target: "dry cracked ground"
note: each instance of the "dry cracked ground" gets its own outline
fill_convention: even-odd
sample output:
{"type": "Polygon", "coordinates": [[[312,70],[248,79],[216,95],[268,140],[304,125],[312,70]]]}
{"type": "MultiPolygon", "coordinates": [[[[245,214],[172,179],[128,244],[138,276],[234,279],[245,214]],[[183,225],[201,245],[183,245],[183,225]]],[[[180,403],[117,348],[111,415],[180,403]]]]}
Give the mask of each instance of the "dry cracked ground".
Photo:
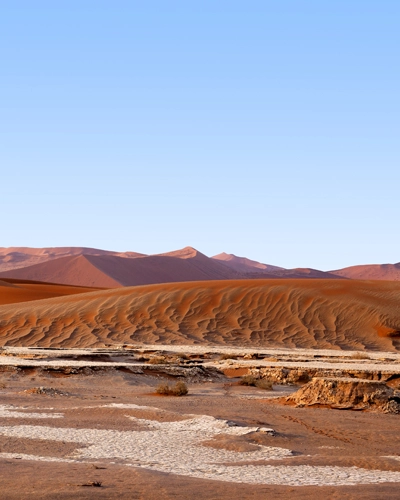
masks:
{"type": "MultiPolygon", "coordinates": [[[[173,353],[132,350],[115,352],[85,351],[3,350],[0,357],[0,479],[2,499],[110,499],[180,499],[351,498],[375,499],[400,497],[400,415],[359,408],[342,410],[319,405],[300,407],[288,404],[286,399],[305,382],[273,384],[273,391],[238,384],[243,375],[269,369],[268,364],[283,370],[292,363],[299,366],[309,363],[314,376],[316,363],[326,358],[325,371],[351,364],[345,375],[362,368],[376,380],[400,366],[398,356],[388,361],[376,354],[374,360],[357,359],[324,354],[307,361],[307,353],[298,351],[297,358],[283,351],[256,356],[247,353],[239,359],[225,352],[183,352],[178,349],[173,353]],[[178,379],[186,381],[190,393],[184,397],[158,396],[155,391],[160,382],[174,383],[178,379]]],[[[398,379],[392,375],[392,388],[398,379]]]]}

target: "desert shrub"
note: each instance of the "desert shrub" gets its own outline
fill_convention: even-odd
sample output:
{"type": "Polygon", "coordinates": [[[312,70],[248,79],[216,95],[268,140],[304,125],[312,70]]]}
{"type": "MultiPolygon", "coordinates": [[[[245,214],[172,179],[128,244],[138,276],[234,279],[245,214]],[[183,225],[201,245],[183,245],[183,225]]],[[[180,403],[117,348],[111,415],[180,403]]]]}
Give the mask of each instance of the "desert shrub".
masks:
{"type": "Polygon", "coordinates": [[[358,352],[351,355],[351,359],[360,360],[370,359],[369,355],[365,353],[359,352],[358,352]]]}
{"type": "Polygon", "coordinates": [[[149,364],[166,364],[167,362],[166,358],[163,356],[156,356],[149,358],[148,361],[149,364]]]}
{"type": "Polygon", "coordinates": [[[226,354],[222,354],[220,359],[223,360],[233,359],[237,359],[237,355],[230,353],[224,353],[226,354]]]}
{"type": "Polygon", "coordinates": [[[187,394],[188,394],[188,389],[186,384],[182,381],[178,381],[175,385],[171,387],[166,383],[160,383],[156,389],[156,393],[161,395],[178,396],[183,396],[187,394]]]}
{"type": "Polygon", "coordinates": [[[156,389],[156,393],[162,395],[168,395],[170,392],[170,386],[166,383],[160,383],[157,387],[156,389]]]}
{"type": "Polygon", "coordinates": [[[271,381],[267,379],[257,379],[255,376],[251,375],[244,375],[239,382],[240,385],[251,386],[257,387],[257,388],[265,390],[273,390],[272,381],[271,381]]]}
{"type": "Polygon", "coordinates": [[[188,393],[188,389],[186,384],[182,381],[178,381],[172,389],[174,395],[181,396],[185,395],[188,393]]]}
{"type": "Polygon", "coordinates": [[[257,380],[255,376],[251,375],[244,375],[239,382],[240,385],[251,386],[255,386],[257,380]]]}
{"type": "Polygon", "coordinates": [[[305,372],[300,374],[297,380],[297,382],[304,383],[308,383],[311,379],[312,377],[307,373],[305,372]]]}
{"type": "Polygon", "coordinates": [[[273,390],[273,385],[271,380],[265,379],[258,379],[255,384],[257,388],[265,390],[273,390]]]}

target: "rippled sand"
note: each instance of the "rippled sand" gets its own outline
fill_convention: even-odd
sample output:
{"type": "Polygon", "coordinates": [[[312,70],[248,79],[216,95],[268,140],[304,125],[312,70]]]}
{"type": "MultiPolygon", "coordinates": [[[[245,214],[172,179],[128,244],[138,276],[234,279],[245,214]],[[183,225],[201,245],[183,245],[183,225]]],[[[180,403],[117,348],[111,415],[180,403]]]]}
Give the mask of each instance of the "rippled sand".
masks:
{"type": "Polygon", "coordinates": [[[163,284],[114,289],[23,303],[0,306],[0,323],[1,341],[2,345],[85,347],[127,342],[175,344],[206,344],[317,348],[365,349],[391,351],[396,350],[400,343],[400,283],[390,282],[329,280],[230,280],[224,281],[163,284]]]}

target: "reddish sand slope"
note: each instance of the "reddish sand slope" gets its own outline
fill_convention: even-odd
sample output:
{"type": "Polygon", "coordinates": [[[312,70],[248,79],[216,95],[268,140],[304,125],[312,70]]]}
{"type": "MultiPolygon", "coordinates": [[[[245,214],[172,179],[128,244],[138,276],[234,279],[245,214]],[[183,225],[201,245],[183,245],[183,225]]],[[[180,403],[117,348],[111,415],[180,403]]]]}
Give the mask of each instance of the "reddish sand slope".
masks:
{"type": "Polygon", "coordinates": [[[222,262],[226,265],[239,273],[241,273],[244,278],[274,278],[297,279],[309,278],[316,279],[338,279],[339,275],[310,268],[303,268],[287,269],[271,265],[265,264],[242,257],[238,257],[232,254],[222,253],[211,258],[222,262]]]}
{"type": "Polygon", "coordinates": [[[8,278],[13,278],[25,280],[31,280],[79,286],[98,287],[110,288],[121,286],[118,282],[111,277],[105,274],[94,265],[90,261],[91,256],[85,256],[81,255],[77,256],[64,257],[48,261],[32,266],[1,273],[1,279],[8,278]]]}
{"type": "Polygon", "coordinates": [[[17,247],[11,247],[7,248],[0,248],[0,271],[5,271],[30,266],[58,258],[85,255],[108,255],[132,258],[145,255],[134,252],[115,252],[83,247],[65,247],[43,248],[17,247]]]}
{"type": "Polygon", "coordinates": [[[77,287],[53,284],[36,282],[20,282],[17,280],[9,280],[8,282],[0,281],[0,304],[7,304],[31,301],[55,297],[75,294],[95,291],[94,288],[77,287]]]}
{"type": "Polygon", "coordinates": [[[339,276],[354,279],[381,280],[385,280],[400,281],[400,263],[395,264],[371,265],[366,265],[354,266],[330,272],[339,276]]]}
{"type": "Polygon", "coordinates": [[[211,259],[191,248],[186,248],[178,253],[131,258],[127,258],[109,255],[83,255],[60,258],[32,266],[0,273],[0,280],[4,277],[43,281],[82,286],[112,288],[114,287],[173,282],[225,279],[232,279],[240,277],[237,273],[218,262],[211,259]]]}
{"type": "Polygon", "coordinates": [[[342,277],[335,274],[314,269],[310,268],[295,268],[293,269],[283,269],[274,271],[273,273],[276,278],[299,279],[309,278],[314,279],[337,279],[342,277]]]}
{"type": "Polygon", "coordinates": [[[279,267],[261,263],[244,257],[239,257],[233,254],[228,254],[224,252],[214,256],[211,258],[222,262],[236,271],[242,273],[247,273],[262,272],[266,273],[271,272],[278,270],[283,270],[279,267]]]}
{"type": "Polygon", "coordinates": [[[96,346],[111,343],[135,343],[208,344],[318,348],[395,350],[400,347],[400,284],[393,282],[368,282],[345,280],[240,280],[179,283],[107,290],[22,304],[0,306],[0,343],[5,345],[81,347],[96,346]]]}

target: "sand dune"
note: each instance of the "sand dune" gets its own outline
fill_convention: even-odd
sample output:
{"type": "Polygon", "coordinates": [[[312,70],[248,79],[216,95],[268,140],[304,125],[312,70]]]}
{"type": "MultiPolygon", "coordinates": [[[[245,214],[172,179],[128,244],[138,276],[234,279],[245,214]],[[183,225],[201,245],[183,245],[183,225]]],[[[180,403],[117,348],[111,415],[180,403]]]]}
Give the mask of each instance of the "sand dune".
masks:
{"type": "Polygon", "coordinates": [[[56,297],[94,291],[94,288],[90,288],[69,286],[46,283],[34,282],[25,282],[17,280],[11,280],[7,281],[0,281],[0,304],[8,304],[46,299],[56,297]]]}
{"type": "Polygon", "coordinates": [[[82,286],[111,288],[123,286],[129,286],[160,283],[224,279],[232,279],[240,277],[237,273],[219,262],[209,258],[192,248],[188,247],[182,250],[168,254],[129,258],[111,255],[86,255],[70,256],[52,260],[31,266],[0,273],[0,278],[14,278],[43,281],[82,286]]]}
{"type": "Polygon", "coordinates": [[[311,279],[332,279],[345,278],[331,272],[326,272],[311,268],[296,268],[292,269],[282,269],[273,271],[274,276],[277,278],[298,279],[302,279],[306,278],[311,279]]]}
{"type": "Polygon", "coordinates": [[[180,283],[123,288],[50,299],[25,304],[0,306],[0,336],[2,345],[85,347],[116,343],[213,344],[228,345],[352,349],[371,349],[389,351],[400,347],[400,284],[392,282],[367,282],[344,280],[239,280],[180,283]]]}
{"type": "Polygon", "coordinates": [[[296,279],[310,278],[315,279],[363,279],[400,281],[400,263],[392,264],[355,266],[328,272],[310,268],[300,268],[288,269],[255,261],[250,259],[223,252],[210,258],[191,247],[165,253],[150,255],[134,252],[119,252],[83,247],[64,247],[44,248],[10,247],[0,249],[0,276],[18,278],[27,280],[52,281],[79,286],[112,287],[198,280],[259,278],[264,279],[273,278],[296,279]],[[43,267],[35,267],[42,263],[43,267]]]}
{"type": "Polygon", "coordinates": [[[118,255],[113,255],[109,252],[103,255],[87,254],[83,255],[79,254],[49,260],[31,266],[0,272],[0,278],[17,278],[25,280],[35,280],[80,286],[110,288],[161,283],[195,281],[255,278],[259,279],[278,278],[329,278],[340,279],[340,276],[310,269],[300,269],[288,270],[251,261],[247,259],[233,256],[225,258],[210,258],[191,247],[187,247],[180,250],[157,255],[143,256],[137,255],[133,258],[122,257],[118,255]]]}
{"type": "Polygon", "coordinates": [[[84,255],[107,255],[118,256],[128,258],[133,258],[145,255],[144,254],[133,252],[116,252],[84,247],[65,247],[43,248],[17,247],[3,248],[0,248],[0,271],[4,271],[22,268],[64,257],[84,255]]]}
{"type": "Polygon", "coordinates": [[[284,268],[261,263],[244,257],[239,257],[233,254],[228,254],[224,252],[214,256],[211,258],[222,262],[236,271],[241,273],[258,272],[262,272],[266,273],[281,270],[284,268]]]}
{"type": "Polygon", "coordinates": [[[362,265],[349,267],[338,270],[332,271],[330,272],[339,276],[348,278],[352,279],[373,280],[383,280],[400,281],[400,263],[395,264],[369,265],[362,265]]]}
{"type": "Polygon", "coordinates": [[[238,257],[233,254],[221,253],[211,258],[222,262],[229,267],[248,278],[274,278],[297,279],[309,278],[316,279],[337,279],[343,276],[310,268],[304,268],[286,269],[281,267],[265,264],[242,257],[238,257]]]}
{"type": "Polygon", "coordinates": [[[90,261],[91,256],[77,255],[79,256],[69,256],[55,259],[31,266],[1,273],[1,279],[8,278],[13,278],[25,280],[32,280],[70,285],[78,286],[99,287],[109,288],[121,286],[118,281],[105,274],[94,265],[90,261]]]}

